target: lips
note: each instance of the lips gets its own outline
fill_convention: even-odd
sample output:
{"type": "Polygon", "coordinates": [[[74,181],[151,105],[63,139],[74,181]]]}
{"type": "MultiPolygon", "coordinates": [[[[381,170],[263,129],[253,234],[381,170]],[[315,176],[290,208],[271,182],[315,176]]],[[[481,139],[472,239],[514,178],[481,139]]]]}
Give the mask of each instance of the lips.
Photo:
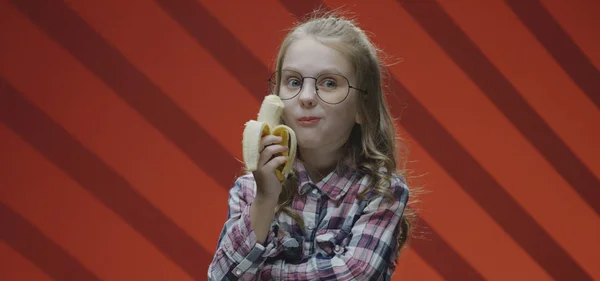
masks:
{"type": "Polygon", "coordinates": [[[320,118],[313,116],[305,116],[307,117],[302,117],[297,120],[299,121],[312,121],[320,119],[320,118]]]}
{"type": "Polygon", "coordinates": [[[298,119],[298,124],[301,126],[313,126],[317,124],[318,124],[321,119],[321,118],[313,116],[305,116],[298,119]]]}

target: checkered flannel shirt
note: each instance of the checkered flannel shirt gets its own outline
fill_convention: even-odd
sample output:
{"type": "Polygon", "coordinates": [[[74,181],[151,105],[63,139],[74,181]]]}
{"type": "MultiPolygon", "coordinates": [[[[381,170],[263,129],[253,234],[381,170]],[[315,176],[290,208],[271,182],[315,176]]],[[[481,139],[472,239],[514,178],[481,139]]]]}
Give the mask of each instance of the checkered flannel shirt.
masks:
{"type": "Polygon", "coordinates": [[[258,243],[250,219],[250,208],[256,193],[256,184],[251,173],[237,178],[229,193],[229,210],[228,217],[220,236],[217,249],[208,271],[208,280],[389,280],[396,267],[398,250],[397,239],[399,232],[399,226],[409,195],[408,187],[401,177],[393,177],[390,186],[396,199],[393,203],[385,202],[381,196],[374,196],[361,201],[355,196],[366,188],[369,178],[348,166],[336,170],[314,185],[301,161],[297,160],[294,164],[299,186],[297,195],[290,206],[304,218],[304,228],[282,212],[274,218],[266,240],[263,244],[258,243]]]}

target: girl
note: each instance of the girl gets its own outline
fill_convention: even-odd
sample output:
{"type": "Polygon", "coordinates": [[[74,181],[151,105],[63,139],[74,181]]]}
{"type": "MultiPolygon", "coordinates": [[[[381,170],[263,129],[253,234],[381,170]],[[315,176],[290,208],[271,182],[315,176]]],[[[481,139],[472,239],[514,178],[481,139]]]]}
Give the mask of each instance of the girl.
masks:
{"type": "Polygon", "coordinates": [[[280,154],[287,148],[277,144],[282,140],[275,136],[265,136],[262,140],[258,170],[239,177],[230,191],[229,213],[219,240],[218,247],[208,272],[209,280],[389,280],[395,269],[399,251],[408,236],[410,225],[404,213],[409,191],[396,163],[395,128],[383,95],[381,67],[376,50],[363,31],[349,20],[331,14],[312,18],[296,26],[283,40],[276,63],[276,71],[270,78],[271,94],[278,95],[285,105],[281,121],[295,131],[298,143],[297,158],[294,163],[294,173],[281,184],[273,171],[288,160],[280,154]]]}

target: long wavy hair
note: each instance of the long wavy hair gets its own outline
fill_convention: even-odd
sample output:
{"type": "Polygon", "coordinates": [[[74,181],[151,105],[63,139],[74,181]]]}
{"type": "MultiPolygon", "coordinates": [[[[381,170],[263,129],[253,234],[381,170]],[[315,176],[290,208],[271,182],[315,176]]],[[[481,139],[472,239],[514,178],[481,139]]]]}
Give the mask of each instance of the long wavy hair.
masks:
{"type": "MultiPolygon", "coordinates": [[[[359,88],[368,92],[358,100],[359,114],[363,125],[355,124],[345,148],[350,159],[362,173],[372,178],[366,190],[357,196],[362,199],[368,193],[372,191],[390,200],[394,200],[394,195],[390,187],[391,178],[395,176],[405,177],[406,166],[404,161],[398,161],[396,156],[398,152],[405,151],[405,147],[398,147],[403,143],[401,138],[397,136],[394,122],[384,95],[384,79],[385,69],[381,62],[380,55],[381,50],[376,47],[361,28],[352,19],[340,16],[337,12],[331,11],[327,12],[315,11],[302,21],[295,24],[288,32],[281,44],[275,63],[275,69],[280,72],[287,49],[294,41],[303,37],[309,36],[326,45],[337,50],[349,58],[355,71],[359,88]]],[[[297,190],[297,178],[293,175],[283,183],[284,187],[280,196],[276,212],[282,212],[288,215],[302,227],[304,224],[301,216],[291,209],[290,205],[297,190]]],[[[411,230],[414,213],[407,205],[398,230],[398,249],[402,248],[408,240],[411,230]]]]}

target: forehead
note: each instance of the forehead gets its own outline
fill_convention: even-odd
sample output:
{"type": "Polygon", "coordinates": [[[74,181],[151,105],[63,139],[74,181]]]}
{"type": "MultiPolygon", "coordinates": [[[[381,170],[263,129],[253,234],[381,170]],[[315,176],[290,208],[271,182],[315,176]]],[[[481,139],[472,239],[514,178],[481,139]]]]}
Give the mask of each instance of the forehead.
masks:
{"type": "Polygon", "coordinates": [[[286,69],[298,71],[304,76],[316,76],[322,73],[336,73],[344,75],[351,79],[353,72],[352,66],[347,56],[335,49],[321,43],[310,37],[303,37],[291,43],[286,52],[282,65],[282,69],[286,69]]]}

